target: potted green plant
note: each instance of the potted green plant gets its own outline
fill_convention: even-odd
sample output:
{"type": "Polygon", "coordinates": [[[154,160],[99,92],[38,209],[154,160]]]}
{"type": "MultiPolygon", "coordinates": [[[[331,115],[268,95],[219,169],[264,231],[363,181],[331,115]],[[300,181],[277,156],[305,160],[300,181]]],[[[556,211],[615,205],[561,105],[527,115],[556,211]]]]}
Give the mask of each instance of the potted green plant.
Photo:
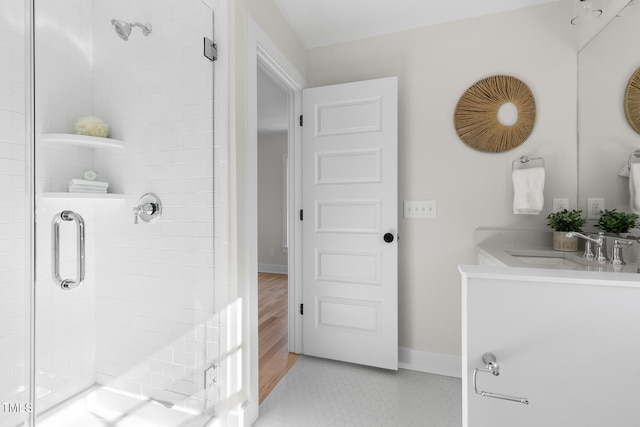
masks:
{"type": "Polygon", "coordinates": [[[626,233],[632,228],[640,226],[638,219],[638,215],[633,213],[618,212],[615,208],[611,210],[605,210],[597,221],[596,228],[605,232],[617,234],[626,233]]]}
{"type": "Polygon", "coordinates": [[[553,237],[553,249],[561,251],[578,251],[578,239],[575,237],[566,237],[567,233],[572,231],[580,233],[587,220],[582,215],[582,210],[569,210],[565,209],[561,211],[550,213],[547,217],[547,225],[554,230],[553,237]]]}

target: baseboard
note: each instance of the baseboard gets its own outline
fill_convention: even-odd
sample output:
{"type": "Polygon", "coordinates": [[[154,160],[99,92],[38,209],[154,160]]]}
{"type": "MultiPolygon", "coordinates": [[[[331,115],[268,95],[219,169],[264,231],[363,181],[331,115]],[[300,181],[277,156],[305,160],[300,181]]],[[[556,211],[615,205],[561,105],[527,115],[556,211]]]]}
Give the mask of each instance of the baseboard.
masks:
{"type": "Polygon", "coordinates": [[[452,377],[461,378],[462,370],[462,360],[460,356],[448,355],[423,351],[407,348],[399,347],[399,367],[405,369],[452,377]]]}
{"type": "Polygon", "coordinates": [[[261,272],[267,273],[282,274],[288,274],[288,266],[286,265],[263,264],[262,264],[258,264],[258,271],[261,272]]]}

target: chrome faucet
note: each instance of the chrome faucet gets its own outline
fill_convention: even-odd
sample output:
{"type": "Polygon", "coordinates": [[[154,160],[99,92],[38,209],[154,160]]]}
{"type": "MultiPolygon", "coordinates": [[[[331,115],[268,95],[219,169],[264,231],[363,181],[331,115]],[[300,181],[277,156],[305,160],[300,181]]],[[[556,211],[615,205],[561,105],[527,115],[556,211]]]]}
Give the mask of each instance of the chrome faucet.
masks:
{"type": "Polygon", "coordinates": [[[603,232],[599,232],[597,239],[577,232],[568,232],[565,236],[568,238],[574,237],[578,237],[585,240],[585,251],[583,257],[587,259],[592,259],[600,263],[605,263],[609,260],[606,255],[606,240],[603,232]],[[595,256],[591,249],[591,243],[595,244],[596,250],[595,256]]]}

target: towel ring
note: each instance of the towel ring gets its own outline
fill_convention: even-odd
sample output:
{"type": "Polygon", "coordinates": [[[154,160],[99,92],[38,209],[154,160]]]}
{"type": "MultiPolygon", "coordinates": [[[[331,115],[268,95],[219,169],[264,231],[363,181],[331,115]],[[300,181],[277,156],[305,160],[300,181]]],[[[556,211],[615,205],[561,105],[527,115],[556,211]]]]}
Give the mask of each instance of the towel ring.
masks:
{"type": "Polygon", "coordinates": [[[519,159],[513,160],[512,165],[512,170],[520,169],[524,169],[536,167],[544,167],[545,165],[544,158],[540,157],[530,157],[526,155],[522,155],[519,159]]]}
{"type": "Polygon", "coordinates": [[[634,150],[629,156],[627,164],[628,165],[630,166],[632,164],[640,163],[640,150],[634,150]]]}

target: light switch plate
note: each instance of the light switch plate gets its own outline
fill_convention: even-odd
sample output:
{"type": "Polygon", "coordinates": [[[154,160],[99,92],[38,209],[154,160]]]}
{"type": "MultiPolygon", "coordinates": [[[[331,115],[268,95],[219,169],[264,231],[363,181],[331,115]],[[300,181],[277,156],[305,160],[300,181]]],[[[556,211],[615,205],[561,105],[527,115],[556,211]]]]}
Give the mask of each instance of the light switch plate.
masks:
{"type": "Polygon", "coordinates": [[[405,200],[403,205],[404,211],[404,218],[411,219],[433,219],[437,217],[437,204],[436,200],[427,200],[417,201],[405,200]]]}

